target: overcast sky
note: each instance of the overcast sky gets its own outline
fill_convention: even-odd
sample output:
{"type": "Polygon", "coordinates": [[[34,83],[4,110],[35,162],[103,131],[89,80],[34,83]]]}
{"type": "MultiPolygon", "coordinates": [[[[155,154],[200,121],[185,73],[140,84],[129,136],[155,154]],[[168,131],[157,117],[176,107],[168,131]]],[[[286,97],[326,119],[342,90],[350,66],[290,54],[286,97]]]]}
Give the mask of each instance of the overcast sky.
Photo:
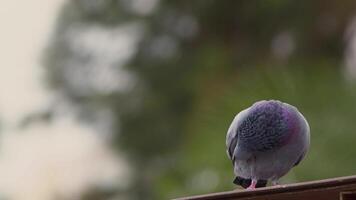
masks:
{"type": "Polygon", "coordinates": [[[116,180],[121,180],[123,188],[128,181],[127,174],[129,174],[124,161],[112,151],[105,142],[98,137],[94,130],[79,123],[68,116],[51,123],[38,123],[24,129],[19,129],[15,127],[21,118],[30,113],[46,107],[52,101],[50,91],[46,91],[43,70],[40,60],[43,53],[43,49],[48,43],[53,30],[58,13],[64,0],[1,0],[0,13],[0,129],[0,198],[4,197],[16,200],[44,200],[53,199],[58,195],[78,200],[78,195],[95,185],[121,185],[116,180]]]}
{"type": "Polygon", "coordinates": [[[50,94],[44,90],[42,69],[40,61],[43,48],[47,43],[55,24],[56,17],[64,0],[1,0],[0,13],[0,93],[0,120],[5,127],[14,125],[24,114],[38,109],[47,103],[50,94]]]}

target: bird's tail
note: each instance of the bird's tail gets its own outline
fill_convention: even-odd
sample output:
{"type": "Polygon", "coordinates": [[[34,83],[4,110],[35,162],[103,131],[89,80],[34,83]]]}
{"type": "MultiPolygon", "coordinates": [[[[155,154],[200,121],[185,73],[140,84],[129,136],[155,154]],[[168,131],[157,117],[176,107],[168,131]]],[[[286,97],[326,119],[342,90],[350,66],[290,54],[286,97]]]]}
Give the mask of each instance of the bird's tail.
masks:
{"type": "MultiPolygon", "coordinates": [[[[237,185],[239,185],[244,188],[248,188],[251,184],[251,179],[247,179],[240,177],[237,176],[234,180],[233,183],[237,185]]],[[[265,187],[267,184],[267,180],[258,180],[256,186],[256,188],[265,187]]]]}

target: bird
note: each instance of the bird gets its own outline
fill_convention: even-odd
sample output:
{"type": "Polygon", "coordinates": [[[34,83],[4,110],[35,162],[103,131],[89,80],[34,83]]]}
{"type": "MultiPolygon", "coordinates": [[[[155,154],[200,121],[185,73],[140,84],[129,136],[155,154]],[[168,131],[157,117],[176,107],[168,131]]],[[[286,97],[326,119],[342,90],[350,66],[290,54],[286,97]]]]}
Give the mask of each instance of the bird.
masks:
{"type": "Polygon", "coordinates": [[[310,144],[310,128],[308,123],[304,116],[299,112],[297,108],[289,104],[276,100],[262,100],[255,103],[251,106],[243,110],[236,115],[227,131],[226,140],[227,154],[233,164],[235,177],[233,183],[247,189],[253,189],[266,186],[269,180],[274,185],[278,185],[278,180],[301,162],[308,151],[310,144]]]}

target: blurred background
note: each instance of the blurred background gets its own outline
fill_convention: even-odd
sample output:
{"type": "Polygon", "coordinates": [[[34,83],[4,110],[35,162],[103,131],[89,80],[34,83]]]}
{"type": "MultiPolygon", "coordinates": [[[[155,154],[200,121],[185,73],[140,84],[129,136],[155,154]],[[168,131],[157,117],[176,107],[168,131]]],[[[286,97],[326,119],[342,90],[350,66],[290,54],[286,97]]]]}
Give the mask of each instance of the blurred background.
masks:
{"type": "Polygon", "coordinates": [[[236,113],[262,99],[278,99],[296,106],[307,118],[311,127],[311,149],[305,160],[282,179],[282,184],[356,174],[355,122],[356,112],[356,2],[351,0],[335,1],[292,1],[276,0],[252,1],[108,0],[2,0],[0,10],[0,199],[13,200],[60,200],[163,199],[235,189],[232,166],[226,154],[225,137],[227,129],[236,113]]]}

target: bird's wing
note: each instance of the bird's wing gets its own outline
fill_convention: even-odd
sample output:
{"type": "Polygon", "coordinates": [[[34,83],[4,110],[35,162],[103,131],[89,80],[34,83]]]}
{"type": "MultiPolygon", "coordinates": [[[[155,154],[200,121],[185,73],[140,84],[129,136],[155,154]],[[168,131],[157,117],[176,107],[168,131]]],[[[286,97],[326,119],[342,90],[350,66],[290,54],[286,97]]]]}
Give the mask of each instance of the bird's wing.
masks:
{"type": "Polygon", "coordinates": [[[305,143],[306,141],[306,148],[295,163],[294,166],[297,166],[305,156],[309,148],[310,144],[310,128],[308,123],[303,115],[298,111],[299,116],[304,123],[305,126],[304,127],[301,131],[305,131],[306,136],[307,135],[306,139],[305,143]]]}
{"type": "Polygon", "coordinates": [[[299,157],[295,164],[293,165],[296,166],[301,162],[301,159],[302,161],[305,156],[306,152],[302,152],[304,153],[300,156],[299,157]]]}
{"type": "Polygon", "coordinates": [[[234,161],[234,157],[233,154],[237,144],[238,138],[236,134],[236,137],[232,138],[230,145],[228,147],[227,151],[229,158],[233,161],[234,161]]]}
{"type": "Polygon", "coordinates": [[[242,120],[245,116],[247,113],[248,109],[245,109],[236,115],[230,126],[228,130],[226,139],[227,153],[228,157],[233,161],[234,161],[234,153],[237,146],[238,140],[238,134],[237,129],[242,120]]]}

